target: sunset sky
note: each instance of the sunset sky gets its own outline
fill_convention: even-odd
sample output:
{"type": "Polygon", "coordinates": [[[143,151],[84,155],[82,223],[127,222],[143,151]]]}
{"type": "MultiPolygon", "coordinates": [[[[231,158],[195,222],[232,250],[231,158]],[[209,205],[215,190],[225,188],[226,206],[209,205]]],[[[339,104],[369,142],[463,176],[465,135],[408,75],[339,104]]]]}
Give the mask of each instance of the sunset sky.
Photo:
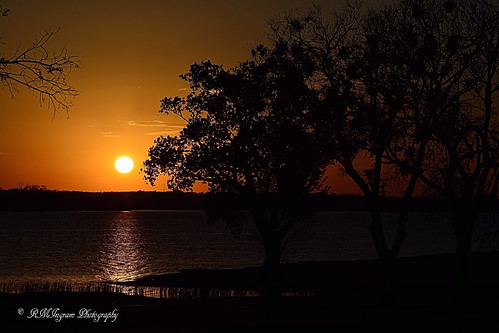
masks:
{"type": "MultiPolygon", "coordinates": [[[[87,191],[110,191],[163,190],[164,179],[160,179],[155,187],[146,184],[139,170],[155,138],[162,134],[177,134],[183,125],[178,118],[158,114],[160,100],[166,96],[186,95],[187,85],[177,76],[188,71],[189,65],[196,61],[208,60],[230,67],[248,58],[252,46],[265,42],[266,19],[279,14],[288,9],[309,9],[313,3],[324,4],[326,9],[340,6],[342,1],[307,1],[303,0],[207,1],[196,0],[184,1],[126,1],[80,0],[74,1],[2,0],[0,4],[12,10],[9,16],[0,18],[0,33],[5,44],[0,46],[0,55],[8,56],[19,46],[26,47],[36,40],[43,30],[60,30],[49,44],[50,50],[57,50],[64,46],[79,59],[81,68],[72,72],[68,82],[83,93],[74,100],[68,117],[63,110],[54,116],[45,106],[39,106],[37,97],[22,89],[12,98],[6,88],[0,89],[0,188],[6,189],[18,187],[20,183],[46,185],[48,189],[87,191]],[[118,173],[114,165],[115,159],[124,155],[131,157],[136,165],[130,173],[118,173]]],[[[346,181],[336,178],[334,172],[330,180],[335,193],[359,192],[346,181]]]]}

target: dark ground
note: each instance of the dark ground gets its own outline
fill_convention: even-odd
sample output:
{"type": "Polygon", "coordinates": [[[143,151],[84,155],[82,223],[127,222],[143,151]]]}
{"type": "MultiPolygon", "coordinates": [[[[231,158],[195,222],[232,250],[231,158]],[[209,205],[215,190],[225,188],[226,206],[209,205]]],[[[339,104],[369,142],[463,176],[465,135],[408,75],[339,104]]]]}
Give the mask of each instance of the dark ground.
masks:
{"type": "MultiPolygon", "coordinates": [[[[471,302],[467,308],[455,307],[453,282],[455,258],[449,255],[400,259],[394,274],[384,274],[378,261],[328,262],[302,263],[283,265],[283,289],[310,293],[316,296],[242,297],[208,297],[193,299],[158,299],[109,293],[50,293],[0,294],[0,332],[98,332],[254,332],[268,327],[277,331],[330,332],[361,332],[374,330],[388,332],[499,332],[499,256],[495,254],[474,256],[472,275],[473,286],[471,302]],[[118,316],[115,322],[101,320],[94,322],[90,319],[62,319],[59,323],[52,319],[28,319],[31,309],[60,308],[59,313],[78,313],[83,307],[99,313],[109,313],[116,309],[118,316]],[[24,313],[19,316],[18,309],[23,309],[24,313]]],[[[251,289],[256,286],[259,268],[236,270],[189,270],[178,274],[149,277],[135,282],[139,286],[148,285],[207,289],[251,289]]]]}

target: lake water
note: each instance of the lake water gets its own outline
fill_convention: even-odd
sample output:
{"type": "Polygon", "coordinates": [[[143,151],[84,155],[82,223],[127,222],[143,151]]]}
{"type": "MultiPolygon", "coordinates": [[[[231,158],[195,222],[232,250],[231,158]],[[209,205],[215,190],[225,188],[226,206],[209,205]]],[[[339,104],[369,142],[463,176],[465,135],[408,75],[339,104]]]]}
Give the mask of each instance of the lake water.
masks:
{"type": "MultiPolygon", "coordinates": [[[[204,211],[126,211],[122,212],[74,212],[0,213],[0,283],[34,281],[62,281],[77,282],[128,281],[145,275],[178,272],[182,269],[193,268],[233,268],[259,266],[263,263],[263,247],[251,224],[245,225],[239,237],[235,238],[223,224],[207,225],[204,211]]],[[[322,212],[299,225],[286,242],[283,251],[283,262],[334,260],[375,259],[376,255],[368,228],[370,214],[363,212],[322,212]]],[[[406,256],[455,252],[455,242],[450,215],[441,214],[417,213],[411,214],[408,229],[408,236],[401,255],[406,256]]],[[[481,218],[474,247],[485,246],[485,250],[495,250],[497,243],[497,225],[488,223],[494,219],[488,215],[481,218]],[[481,236],[486,228],[493,237],[484,240],[481,236]]],[[[388,232],[393,234],[395,214],[385,214],[388,232]]]]}

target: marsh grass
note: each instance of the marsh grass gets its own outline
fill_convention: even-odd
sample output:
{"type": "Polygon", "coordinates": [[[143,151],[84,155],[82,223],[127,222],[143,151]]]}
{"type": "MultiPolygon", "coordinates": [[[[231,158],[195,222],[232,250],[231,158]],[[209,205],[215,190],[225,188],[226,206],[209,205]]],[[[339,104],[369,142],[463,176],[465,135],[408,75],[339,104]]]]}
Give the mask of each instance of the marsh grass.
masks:
{"type": "MultiPolygon", "coordinates": [[[[220,297],[257,297],[262,296],[260,292],[255,290],[239,289],[217,289],[197,288],[175,287],[151,286],[144,286],[127,284],[122,282],[118,283],[104,282],[91,282],[83,283],[79,282],[57,281],[48,282],[44,281],[28,281],[26,282],[12,281],[0,283],[0,293],[16,294],[29,293],[52,293],[61,292],[84,293],[119,293],[132,296],[138,296],[156,298],[183,299],[217,298],[220,297]]],[[[287,290],[282,292],[281,296],[315,296],[309,292],[287,290]]]]}

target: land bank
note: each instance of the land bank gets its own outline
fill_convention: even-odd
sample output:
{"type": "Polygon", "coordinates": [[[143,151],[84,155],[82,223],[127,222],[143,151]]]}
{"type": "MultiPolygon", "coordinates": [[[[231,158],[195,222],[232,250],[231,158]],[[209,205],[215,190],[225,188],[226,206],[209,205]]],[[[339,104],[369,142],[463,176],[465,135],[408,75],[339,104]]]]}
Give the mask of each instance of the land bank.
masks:
{"type": "MultiPolygon", "coordinates": [[[[239,208],[244,209],[237,197],[231,194],[213,195],[201,193],[183,192],[176,191],[170,192],[141,191],[133,192],[90,192],[39,190],[35,191],[13,189],[9,190],[0,190],[0,211],[29,211],[33,212],[40,211],[115,211],[138,210],[201,210],[209,208],[239,208]]],[[[340,195],[319,193],[305,195],[301,202],[309,209],[316,211],[369,211],[369,204],[365,197],[357,195],[340,195]]],[[[445,200],[432,198],[418,197],[411,200],[410,211],[446,211],[450,208],[445,200]]],[[[381,211],[399,211],[401,204],[401,198],[389,197],[380,201],[381,211]]],[[[497,202],[488,207],[492,210],[496,210],[499,206],[497,202]]]]}

